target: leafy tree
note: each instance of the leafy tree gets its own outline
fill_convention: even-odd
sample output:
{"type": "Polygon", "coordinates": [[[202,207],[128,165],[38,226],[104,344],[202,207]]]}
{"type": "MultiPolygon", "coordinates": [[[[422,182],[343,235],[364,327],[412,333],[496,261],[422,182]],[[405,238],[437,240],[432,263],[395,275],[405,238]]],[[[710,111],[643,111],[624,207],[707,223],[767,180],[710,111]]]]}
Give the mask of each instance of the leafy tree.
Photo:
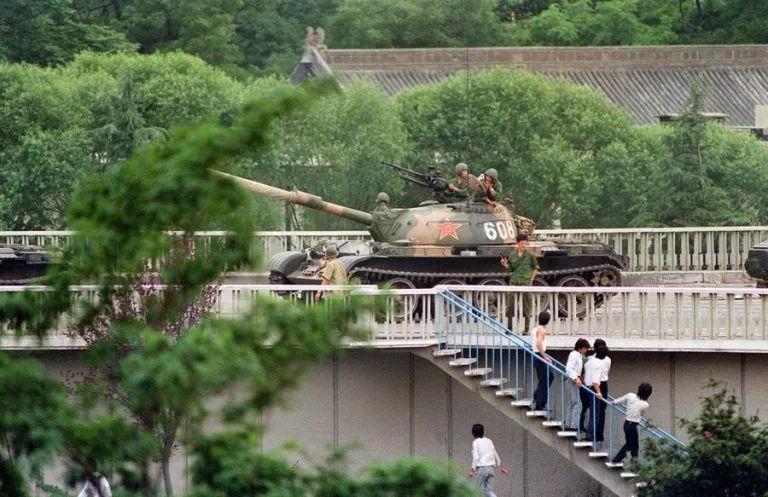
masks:
{"type": "MultiPolygon", "coordinates": [[[[168,139],[167,130],[175,124],[196,122],[213,116],[229,122],[244,96],[243,86],[222,72],[189,55],[176,53],[145,56],[133,54],[83,54],[66,66],[50,70],[11,64],[0,65],[0,116],[4,124],[0,134],[0,181],[4,182],[0,195],[0,225],[7,229],[50,229],[64,226],[62,214],[74,188],[86,176],[107,171],[126,159],[137,148],[152,141],[168,139]]],[[[260,219],[269,222],[272,210],[266,208],[256,211],[260,219]]]]}
{"type": "Polygon", "coordinates": [[[344,2],[330,20],[329,31],[333,38],[333,46],[341,48],[369,47],[374,48],[403,48],[504,45],[504,31],[494,11],[495,3],[490,0],[448,0],[437,3],[424,0],[365,0],[344,2]]]}
{"type": "Polygon", "coordinates": [[[690,226],[708,226],[749,224],[751,214],[735,207],[721,179],[720,165],[713,154],[708,153],[708,148],[705,144],[708,124],[705,117],[701,115],[703,93],[693,85],[684,109],[672,131],[665,140],[668,152],[652,175],[651,184],[655,186],[648,191],[645,204],[635,220],[635,225],[690,226]]]}
{"type": "MultiPolygon", "coordinates": [[[[280,124],[280,145],[267,156],[261,156],[249,167],[244,168],[245,173],[258,180],[265,180],[284,188],[297,188],[323,197],[328,200],[365,211],[372,210],[377,192],[387,190],[393,197],[393,204],[402,190],[401,181],[385,166],[380,165],[381,160],[397,161],[402,154],[404,137],[396,110],[389,99],[377,88],[363,83],[347,87],[344,92],[323,100],[308,113],[283,120],[280,124]]],[[[309,209],[301,209],[300,224],[294,227],[305,229],[361,229],[360,225],[309,209]]]]}
{"type": "Polygon", "coordinates": [[[713,391],[702,401],[702,408],[696,419],[682,419],[681,426],[685,428],[691,442],[685,451],[663,445],[651,443],[644,450],[643,464],[639,468],[641,478],[649,483],[642,493],[646,497],[675,495],[681,497],[708,495],[720,495],[734,497],[768,495],[768,425],[760,422],[757,416],[744,417],[739,414],[738,403],[734,394],[714,381],[707,386],[713,391]],[[712,434],[711,440],[704,435],[705,430],[712,434]]]}
{"type": "Polygon", "coordinates": [[[0,354],[0,394],[5,401],[0,404],[0,433],[2,437],[2,444],[0,450],[0,495],[26,495],[26,472],[37,473],[50,461],[51,456],[62,440],[62,433],[71,418],[71,412],[67,403],[64,390],[60,384],[46,376],[40,364],[34,360],[12,359],[6,354],[0,354]]]}
{"type": "Polygon", "coordinates": [[[69,0],[42,0],[33,2],[21,0],[6,0],[0,10],[0,58],[13,62],[26,62],[43,65],[54,65],[68,62],[78,53],[85,50],[104,52],[132,51],[136,48],[122,33],[105,25],[91,24],[79,22],[69,0]]]}

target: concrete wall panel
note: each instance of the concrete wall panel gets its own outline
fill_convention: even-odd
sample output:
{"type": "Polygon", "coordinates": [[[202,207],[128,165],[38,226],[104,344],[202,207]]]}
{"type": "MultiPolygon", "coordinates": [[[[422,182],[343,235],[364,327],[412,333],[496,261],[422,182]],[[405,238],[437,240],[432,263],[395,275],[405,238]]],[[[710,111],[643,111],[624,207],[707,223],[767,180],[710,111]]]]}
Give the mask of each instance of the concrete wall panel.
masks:
{"type": "Polygon", "coordinates": [[[410,383],[409,374],[410,354],[375,351],[353,351],[339,361],[338,426],[340,443],[359,442],[363,448],[354,452],[354,466],[358,468],[374,460],[407,457],[410,452],[410,383]]]}
{"type": "Polygon", "coordinates": [[[414,438],[413,443],[414,455],[419,457],[446,458],[451,455],[449,449],[450,445],[451,431],[449,424],[450,414],[450,378],[428,361],[417,356],[412,356],[414,363],[414,438]]]}
{"type": "Polygon", "coordinates": [[[298,441],[311,457],[321,457],[327,454],[334,441],[334,400],[333,377],[334,360],[328,360],[314,368],[302,381],[298,389],[287,397],[285,404],[281,407],[269,410],[264,414],[263,419],[266,427],[263,443],[264,450],[275,449],[290,439],[298,441]]]}

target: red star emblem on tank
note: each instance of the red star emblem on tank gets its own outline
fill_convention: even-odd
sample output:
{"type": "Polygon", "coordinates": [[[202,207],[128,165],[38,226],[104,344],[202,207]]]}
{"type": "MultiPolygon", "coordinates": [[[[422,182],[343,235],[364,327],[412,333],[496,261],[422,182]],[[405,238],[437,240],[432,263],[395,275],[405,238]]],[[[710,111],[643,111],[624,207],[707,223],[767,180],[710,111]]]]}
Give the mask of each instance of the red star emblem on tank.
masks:
{"type": "Polygon", "coordinates": [[[440,230],[438,241],[444,239],[442,238],[451,237],[458,241],[459,239],[457,231],[462,225],[462,223],[454,223],[446,221],[437,225],[440,230]]]}

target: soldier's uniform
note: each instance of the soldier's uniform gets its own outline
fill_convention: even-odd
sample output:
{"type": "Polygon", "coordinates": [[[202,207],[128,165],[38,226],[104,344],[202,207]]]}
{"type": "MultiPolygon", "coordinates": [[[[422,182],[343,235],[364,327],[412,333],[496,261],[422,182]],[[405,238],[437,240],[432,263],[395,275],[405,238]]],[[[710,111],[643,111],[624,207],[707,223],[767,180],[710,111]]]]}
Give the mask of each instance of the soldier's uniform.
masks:
{"type": "MultiPolygon", "coordinates": [[[[531,286],[531,279],[534,270],[539,271],[539,265],[538,260],[534,254],[527,250],[524,251],[522,255],[518,255],[517,249],[513,249],[507,257],[508,263],[508,270],[510,274],[510,285],[515,286],[531,286]]],[[[530,322],[532,306],[532,293],[525,293],[521,295],[522,301],[522,314],[524,318],[524,329],[522,334],[530,332],[530,322]]],[[[512,330],[513,319],[515,307],[513,295],[510,293],[506,308],[507,316],[507,327],[512,330]]]]}
{"type": "Polygon", "coordinates": [[[466,199],[470,194],[468,178],[466,176],[462,178],[460,176],[461,173],[468,170],[468,166],[464,163],[460,163],[456,165],[455,170],[457,177],[451,184],[454,189],[451,193],[452,199],[460,199],[458,200],[466,199]]]}
{"type": "Polygon", "coordinates": [[[369,230],[375,241],[383,240],[393,221],[397,216],[397,212],[391,211],[388,205],[389,197],[385,192],[380,192],[376,199],[377,205],[371,213],[373,217],[373,223],[369,230]]]}
{"type": "Polygon", "coordinates": [[[346,285],[348,281],[348,276],[346,267],[335,257],[329,257],[322,271],[321,275],[324,280],[328,280],[329,284],[334,285],[346,285]]]}

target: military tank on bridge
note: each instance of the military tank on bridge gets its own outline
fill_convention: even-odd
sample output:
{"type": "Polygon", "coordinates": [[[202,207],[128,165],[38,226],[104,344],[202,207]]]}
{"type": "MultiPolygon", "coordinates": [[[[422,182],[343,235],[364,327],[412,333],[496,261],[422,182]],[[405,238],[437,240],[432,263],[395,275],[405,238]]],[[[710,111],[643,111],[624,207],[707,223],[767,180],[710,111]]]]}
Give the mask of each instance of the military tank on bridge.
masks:
{"type": "MultiPolygon", "coordinates": [[[[626,256],[617,254],[609,246],[597,241],[573,241],[553,240],[533,235],[534,223],[500,203],[493,206],[481,201],[468,200],[444,203],[428,200],[417,207],[389,209],[385,212],[368,213],[328,202],[317,196],[299,191],[285,191],[265,184],[220,172],[252,192],[292,204],[297,204],[352,220],[368,228],[373,241],[327,240],[303,251],[289,251],[276,254],[268,263],[270,284],[319,284],[326,245],[335,245],[339,252],[339,259],[346,267],[351,280],[360,284],[379,284],[396,289],[428,288],[439,284],[452,285],[505,285],[507,275],[500,263],[500,256],[506,256],[515,247],[517,233],[524,233],[530,236],[528,249],[537,256],[541,269],[534,284],[544,286],[586,287],[591,286],[613,287],[621,285],[622,271],[628,264],[626,256]]],[[[471,177],[473,185],[479,183],[476,178],[471,177]]]]}
{"type": "Polygon", "coordinates": [[[51,263],[49,254],[42,247],[13,244],[0,244],[0,285],[14,285],[30,283],[33,279],[43,275],[51,263]]]}
{"type": "Polygon", "coordinates": [[[768,239],[750,248],[744,267],[748,275],[752,278],[756,280],[756,286],[759,288],[768,288],[768,239]]]}

